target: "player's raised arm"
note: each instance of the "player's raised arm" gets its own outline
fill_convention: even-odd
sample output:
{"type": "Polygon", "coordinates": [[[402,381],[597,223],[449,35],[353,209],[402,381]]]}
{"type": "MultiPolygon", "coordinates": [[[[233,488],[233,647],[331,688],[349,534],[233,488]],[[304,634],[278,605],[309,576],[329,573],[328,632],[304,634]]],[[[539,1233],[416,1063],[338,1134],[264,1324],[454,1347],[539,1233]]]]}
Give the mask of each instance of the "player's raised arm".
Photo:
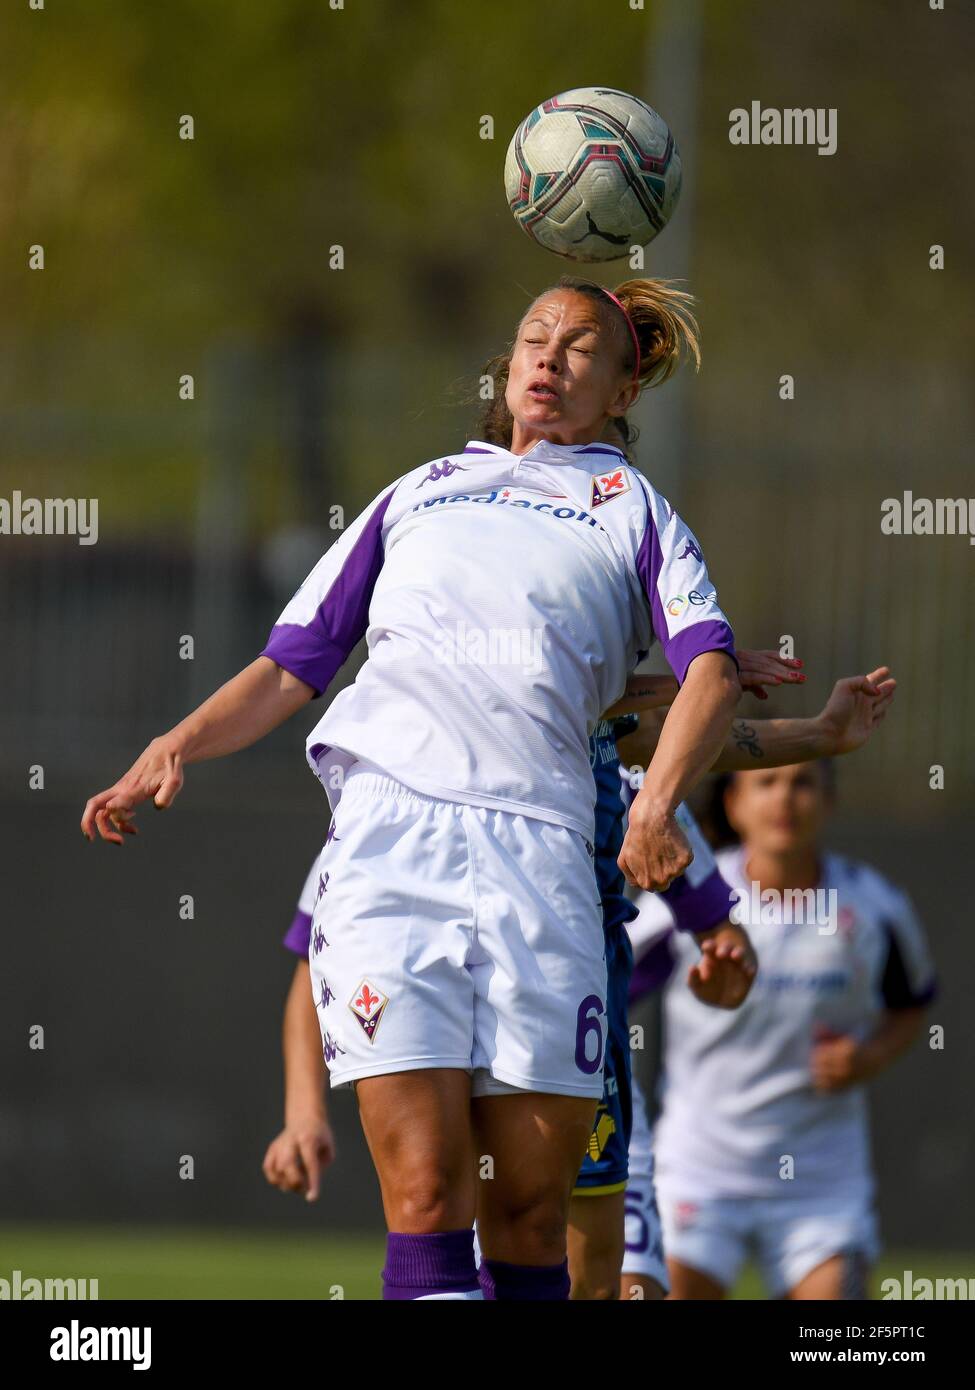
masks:
{"type": "Polygon", "coordinates": [[[725,740],[741,692],[733,662],[725,651],[706,650],[695,658],[669,711],[641,790],[630,808],[628,829],[619,861],[628,882],[653,891],[665,888],[693,861],[690,848],[674,817],[675,809],[709,769],[725,740]]]}
{"type": "Polygon", "coordinates": [[[383,522],[395,482],[368,507],[327,551],[283,611],[262,654],[167,734],[154,740],[120,781],[88,801],[81,822],[82,834],[93,841],[96,830],[103,840],[121,845],[124,835],[137,833],[131,822],[134,808],[151,798],[159,809],[170,806],[181,788],[185,764],[224,756],[254,744],[316,696],[324,692],[366,630],[370,600],[383,560],[383,522]]]}
{"type": "MultiPolygon", "coordinates": [[[[886,666],[867,674],[839,679],[822,711],[814,717],[789,719],[750,719],[736,717],[724,746],[710,769],[717,773],[787,765],[846,754],[863,746],[884,720],[894,696],[897,683],[886,666]]],[[[619,741],[623,764],[644,766],[653,756],[662,726],[660,712],[642,715],[639,728],[619,741]]]]}
{"type": "Polygon", "coordinates": [[[628,678],[624,695],[604,712],[603,717],[609,719],[616,718],[629,714],[642,714],[655,710],[669,707],[679,691],[679,686],[674,676],[662,675],[649,675],[643,676],[634,674],[628,678]]]}
{"type": "Polygon", "coordinates": [[[840,756],[862,747],[884,719],[894,695],[896,683],[885,666],[867,675],[845,678],[837,682],[826,705],[819,715],[809,719],[734,720],[731,733],[712,769],[716,772],[744,771],[758,767],[786,766],[823,757],[840,756]]]}
{"type": "MultiPolygon", "coordinates": [[[[776,651],[748,651],[739,649],[737,655],[739,666],[739,680],[743,691],[763,699],[767,698],[764,687],[805,682],[806,676],[801,672],[802,660],[797,658],[784,658],[776,651]]],[[[680,689],[674,676],[633,674],[628,678],[624,695],[604,713],[604,718],[615,718],[626,714],[641,713],[670,706],[680,689]]]]}
{"type": "Polygon", "coordinates": [[[171,805],[183,783],[183,765],[222,756],[252,745],[292,715],[315,695],[314,688],[262,656],[245,668],[169,732],[153,740],[129,770],[116,784],[88,800],[81,822],[82,834],[94,841],[96,830],[104,841],[123,844],[122,833],[138,833],[131,821],[136,807],[151,798],[160,810],[171,805]]]}

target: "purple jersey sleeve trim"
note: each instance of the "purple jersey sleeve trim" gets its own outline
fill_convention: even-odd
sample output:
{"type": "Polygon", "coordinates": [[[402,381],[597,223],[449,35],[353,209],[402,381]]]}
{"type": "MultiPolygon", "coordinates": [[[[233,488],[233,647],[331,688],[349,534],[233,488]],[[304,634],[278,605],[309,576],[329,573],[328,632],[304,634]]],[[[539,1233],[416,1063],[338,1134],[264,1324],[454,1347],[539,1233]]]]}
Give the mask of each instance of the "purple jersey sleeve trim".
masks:
{"type": "Polygon", "coordinates": [[[635,961],[629,987],[629,1004],[633,1004],[643,997],[660,989],[667,983],[675,968],[675,960],[670,947],[668,935],[658,940],[635,961]]]}
{"type": "Polygon", "coordinates": [[[679,685],[683,684],[688,668],[695,657],[709,650],[725,650],[738,666],[735,653],[733,633],[727,622],[714,620],[704,621],[683,629],[670,638],[658,586],[663,559],[657,527],[648,500],[647,507],[647,527],[637,555],[637,567],[651,611],[652,627],[679,685]]]}
{"type": "Polygon", "coordinates": [[[318,696],[322,694],[366,631],[370,601],[383,560],[382,529],[386,512],[394,492],[394,487],[377,505],[308,624],[280,624],[275,627],[262,654],[314,688],[318,696]]]}
{"type": "Polygon", "coordinates": [[[717,869],[696,886],[691,886],[685,875],[679,878],[660,894],[673,915],[675,925],[680,931],[701,932],[709,930],[728,918],[733,904],[732,891],[717,869]]]}
{"type": "Polygon", "coordinates": [[[310,944],[312,918],[310,914],[298,909],[282,942],[286,948],[296,954],[307,957],[310,944]]]}
{"type": "Polygon", "coordinates": [[[348,656],[348,652],[319,636],[313,635],[314,620],[309,626],[294,624],[279,624],[274,627],[267,643],[261,654],[313,688],[317,699],[324,692],[348,656]]]}
{"type": "Polygon", "coordinates": [[[663,562],[663,558],[658,534],[649,499],[647,499],[647,527],[637,555],[637,568],[650,606],[653,631],[663,646],[666,642],[668,630],[658,587],[658,581],[663,562]]]}
{"type": "Polygon", "coordinates": [[[722,651],[729,655],[738,667],[732,630],[726,622],[715,620],[708,620],[683,629],[670,639],[665,639],[662,643],[664,654],[679,684],[683,685],[689,666],[696,657],[708,651],[722,651]]]}

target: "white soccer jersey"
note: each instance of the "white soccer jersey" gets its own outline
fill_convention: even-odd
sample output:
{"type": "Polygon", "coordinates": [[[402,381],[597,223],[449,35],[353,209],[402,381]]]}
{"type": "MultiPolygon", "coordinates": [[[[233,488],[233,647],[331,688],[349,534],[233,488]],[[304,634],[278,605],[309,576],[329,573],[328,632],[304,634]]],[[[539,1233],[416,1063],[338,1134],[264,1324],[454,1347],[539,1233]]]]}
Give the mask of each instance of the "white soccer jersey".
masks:
{"type": "MultiPolygon", "coordinates": [[[[740,896],[738,910],[759,955],[759,971],[747,1000],[735,1012],[709,1008],[695,999],[686,985],[687,967],[697,955],[696,945],[678,932],[668,938],[677,965],[665,996],[665,1047],[663,1104],[655,1135],[657,1181],[670,1198],[692,1202],[717,1197],[864,1195],[871,1187],[865,1087],[821,1095],[811,1085],[810,1056],[816,1039],[828,1033],[867,1037],[883,1009],[918,1006],[934,996],[934,973],[923,931],[908,898],[872,868],[832,854],[825,856],[816,920],[783,924],[783,917],[802,915],[766,903],[756,915],[752,886],[746,880],[743,850],[736,848],[717,855],[721,875],[740,896]],[[787,1157],[792,1159],[794,1177],[785,1180],[787,1157]]],[[[660,915],[649,902],[643,911],[660,915]]]]}
{"type": "Polygon", "coordinates": [[[561,446],[542,440],[521,457],[495,445],[472,441],[463,452],[417,467],[386,489],[326,553],[283,612],[263,653],[322,693],[364,633],[369,655],[354,684],[337,694],[307,742],[308,759],[337,806],[345,773],[355,760],[373,765],[423,794],[545,819],[593,837],[594,786],[586,741],[601,712],[622,695],[627,676],[656,639],[680,682],[694,657],[712,649],[734,654],[732,631],[719,607],[697,541],[675,512],[618,450],[603,444],[561,446]]]}

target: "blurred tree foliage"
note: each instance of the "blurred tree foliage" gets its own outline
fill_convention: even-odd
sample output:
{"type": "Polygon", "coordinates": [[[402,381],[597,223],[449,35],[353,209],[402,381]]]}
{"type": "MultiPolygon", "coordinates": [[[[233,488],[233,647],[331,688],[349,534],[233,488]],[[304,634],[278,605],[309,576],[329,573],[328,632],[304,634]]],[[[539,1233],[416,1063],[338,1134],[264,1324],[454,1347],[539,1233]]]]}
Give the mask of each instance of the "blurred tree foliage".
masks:
{"type": "MultiPolygon", "coordinates": [[[[620,67],[618,25],[587,25],[585,62],[578,61],[578,21],[592,9],[565,4],[556,17],[526,12],[508,0],[481,7],[440,0],[351,0],[339,11],[320,0],[275,0],[270,6],[194,0],[94,0],[86,6],[5,13],[6,135],[0,171],[0,294],[6,309],[0,385],[8,410],[31,413],[27,435],[34,468],[60,473],[67,447],[82,445],[87,490],[106,486],[121,513],[189,515],[207,405],[207,365],[223,343],[274,346],[316,312],[326,322],[343,358],[365,352],[370,376],[362,404],[372,430],[390,428],[376,399],[398,399],[397,376],[405,355],[414,381],[418,355],[433,369],[419,380],[434,390],[463,371],[476,372],[501,322],[505,332],[525,296],[512,285],[520,276],[537,286],[559,268],[520,237],[507,215],[501,182],[502,157],[512,128],[534,101],[595,72],[632,82],[634,66],[620,67]],[[179,404],[175,384],[183,371],[197,375],[197,403],[179,404]],[[27,272],[27,247],[45,247],[45,272],[27,272]],[[496,120],[495,139],[479,139],[479,121],[486,113],[496,120]],[[195,119],[195,139],[178,139],[182,115],[195,119]],[[331,246],[344,247],[345,270],[329,269],[331,246]],[[166,460],[159,459],[159,421],[164,421],[166,460]]],[[[242,399],[240,407],[271,448],[278,424],[272,410],[242,399]]],[[[385,458],[364,470],[378,482],[390,471],[385,458]]]]}
{"type": "MultiPolygon", "coordinates": [[[[332,342],[343,462],[357,461],[359,503],[391,474],[452,445],[466,419],[455,407],[457,389],[507,337],[526,298],[567,268],[529,243],[508,218],[501,182],[503,155],[514,124],[541,98],[574,85],[601,80],[645,94],[654,5],[634,11],[626,0],[569,0],[533,8],[514,0],[349,0],[337,11],[325,1],[98,0],[31,11],[25,1],[3,11],[5,137],[0,148],[0,400],[7,420],[4,480],[27,469],[41,487],[104,493],[119,525],[189,524],[202,459],[212,444],[219,364],[243,350],[257,362],[231,404],[253,459],[241,459],[256,530],[295,508],[280,461],[289,410],[276,364],[287,341],[316,323],[332,342]],[[175,387],[181,372],[196,375],[197,401],[180,404],[175,387]],[[44,244],[44,273],[27,271],[27,247],[44,244]],[[328,249],[343,246],[345,270],[329,269],[328,249]],[[195,139],[178,139],[182,115],[193,115],[195,139]],[[495,119],[494,140],[478,138],[483,115],[495,119]]],[[[969,337],[973,180],[960,176],[961,151],[971,147],[970,42],[975,33],[972,6],[955,5],[955,19],[889,1],[705,1],[694,288],[701,296],[709,365],[695,401],[705,428],[749,432],[748,412],[728,410],[740,398],[742,371],[777,373],[796,364],[831,377],[853,359],[900,377],[937,362],[951,372],[969,337]],[[765,104],[839,107],[839,153],[824,159],[809,149],[732,149],[727,142],[728,110],[757,98],[765,104]],[[947,240],[948,273],[927,270],[927,246],[947,240]]],[[[667,271],[667,234],[650,253],[651,270],[667,271]]],[[[596,274],[610,283],[629,274],[624,261],[596,274]]]]}

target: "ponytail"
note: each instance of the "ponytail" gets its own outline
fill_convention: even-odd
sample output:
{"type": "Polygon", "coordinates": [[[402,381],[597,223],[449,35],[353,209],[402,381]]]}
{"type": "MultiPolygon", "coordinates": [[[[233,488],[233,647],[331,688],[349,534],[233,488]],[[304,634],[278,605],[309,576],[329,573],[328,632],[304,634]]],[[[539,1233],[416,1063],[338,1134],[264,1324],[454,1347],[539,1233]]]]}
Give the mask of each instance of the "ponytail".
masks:
{"type": "MultiPolygon", "coordinates": [[[[615,287],[614,294],[623,306],[635,329],[640,346],[641,360],[639,379],[642,386],[652,387],[662,384],[675,373],[684,360],[691,358],[697,371],[701,363],[699,327],[692,311],[693,296],[675,287],[676,282],[665,280],[631,279],[615,287]]],[[[628,365],[631,369],[635,366],[631,351],[628,365]]]]}

